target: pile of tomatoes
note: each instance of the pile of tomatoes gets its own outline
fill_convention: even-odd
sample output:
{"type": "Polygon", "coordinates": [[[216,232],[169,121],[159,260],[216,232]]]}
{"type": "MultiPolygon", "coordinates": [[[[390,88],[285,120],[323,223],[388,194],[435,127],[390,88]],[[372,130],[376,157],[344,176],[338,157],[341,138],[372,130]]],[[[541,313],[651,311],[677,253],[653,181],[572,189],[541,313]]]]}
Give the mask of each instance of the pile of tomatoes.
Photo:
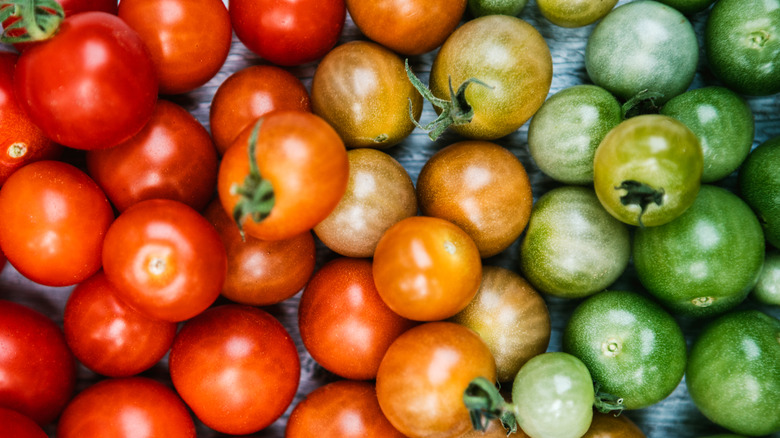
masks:
{"type": "Polygon", "coordinates": [[[758,436],[780,433],[780,118],[780,0],[513,0],[304,0],[0,0],[4,44],[0,64],[0,435],[19,437],[210,437],[214,436],[367,437],[587,437],[699,436],[723,433],[758,436]]]}

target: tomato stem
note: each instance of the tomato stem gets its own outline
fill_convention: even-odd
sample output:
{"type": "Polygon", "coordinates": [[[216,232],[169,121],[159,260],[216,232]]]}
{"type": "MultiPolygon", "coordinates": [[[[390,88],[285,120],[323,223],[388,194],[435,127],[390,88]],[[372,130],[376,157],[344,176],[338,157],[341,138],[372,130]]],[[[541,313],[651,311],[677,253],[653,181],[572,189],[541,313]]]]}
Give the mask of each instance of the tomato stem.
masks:
{"type": "Polygon", "coordinates": [[[503,427],[511,434],[517,431],[517,421],[510,404],[506,403],[495,384],[482,377],[479,377],[471,381],[469,385],[464,392],[463,401],[469,411],[472,425],[473,428],[478,431],[485,431],[490,421],[494,419],[499,419],[502,423],[503,427]]]}
{"type": "Polygon", "coordinates": [[[665,97],[662,93],[650,91],[646,89],[639,92],[634,96],[623,104],[621,108],[622,116],[623,120],[633,117],[646,114],[658,114],[662,106],[656,103],[656,100],[665,97]]]}
{"type": "Polygon", "coordinates": [[[240,197],[233,210],[233,219],[237,224],[243,240],[244,238],[243,221],[248,215],[256,224],[265,219],[270,214],[275,202],[274,190],[270,182],[262,177],[257,164],[255,155],[262,119],[255,124],[251,134],[248,143],[249,166],[250,170],[244,181],[243,185],[235,184],[231,187],[231,193],[240,197]]]}
{"type": "Polygon", "coordinates": [[[600,391],[600,385],[598,382],[594,382],[594,391],[595,395],[594,406],[599,412],[606,413],[617,411],[618,416],[624,408],[623,402],[623,398],[618,397],[608,393],[600,391]]]}
{"type": "Polygon", "coordinates": [[[0,41],[7,44],[46,40],[55,34],[59,28],[60,22],[66,17],[61,5],[56,0],[3,0],[0,4],[0,23],[10,19],[13,21],[5,27],[0,41]]]}
{"type": "Polygon", "coordinates": [[[622,182],[620,186],[614,188],[617,190],[624,190],[627,192],[619,198],[622,205],[636,205],[640,207],[640,212],[638,216],[638,223],[640,227],[644,227],[642,220],[643,215],[650,204],[654,203],[659,206],[663,205],[664,188],[656,189],[644,183],[632,180],[627,180],[622,182]]]}

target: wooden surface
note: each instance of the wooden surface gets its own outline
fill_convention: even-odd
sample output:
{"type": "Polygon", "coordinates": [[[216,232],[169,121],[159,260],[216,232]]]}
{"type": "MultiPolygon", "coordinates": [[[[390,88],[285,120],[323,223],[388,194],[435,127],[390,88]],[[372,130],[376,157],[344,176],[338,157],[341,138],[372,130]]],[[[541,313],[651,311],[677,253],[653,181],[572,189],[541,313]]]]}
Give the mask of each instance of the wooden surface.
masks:
{"type": "MultiPolygon", "coordinates": [[[[550,46],[554,64],[554,74],[550,95],[566,87],[589,82],[584,65],[585,43],[594,25],[576,29],[564,29],[549,23],[539,13],[535,0],[530,0],[520,16],[538,29],[550,46]]],[[[654,406],[625,414],[639,425],[648,437],[656,438],[675,437],[696,437],[725,432],[705,419],[689,399],[684,380],[670,397],[654,406]]],[[[71,288],[50,288],[37,285],[22,277],[8,264],[0,276],[0,298],[15,300],[45,313],[61,325],[63,309],[71,288]]],[[[224,67],[214,78],[200,89],[184,95],[167,98],[185,107],[207,128],[210,102],[217,88],[230,74],[242,68],[264,62],[251,53],[234,37],[232,48],[224,67]]],[[[266,308],[280,320],[296,339],[302,362],[302,374],[299,390],[293,405],[319,385],[337,378],[317,365],[306,352],[299,340],[297,325],[297,306],[299,294],[283,303],[266,308]]],[[[425,161],[439,149],[461,139],[448,133],[434,143],[419,129],[403,142],[386,151],[402,163],[414,181],[425,161]]],[[[520,130],[496,142],[510,149],[524,163],[532,181],[535,199],[558,185],[536,168],[527,150],[527,122],[520,130]]],[[[780,135],[780,103],[777,96],[748,99],[755,115],[756,127],[754,146],[770,138],[780,135]]],[[[562,330],[570,313],[579,302],[545,297],[552,316],[552,335],[549,351],[560,351],[562,330]]],[[[488,265],[497,265],[517,271],[517,241],[503,253],[483,261],[488,265]]],[[[435,52],[410,58],[410,62],[418,76],[426,83],[435,52]]],[[[707,70],[702,50],[698,72],[691,88],[718,84],[707,70]]],[[[283,437],[286,418],[292,405],[285,416],[263,431],[247,436],[256,437],[283,437]]],[[[631,266],[612,288],[641,290],[631,266]]],[[[170,385],[167,357],[144,375],[156,378],[170,385]]],[[[316,63],[289,69],[309,88],[316,63]]],[[[340,43],[363,38],[348,16],[340,43]]],[[[689,343],[698,335],[700,323],[679,319],[689,343]]],[[[102,378],[80,366],[78,390],[102,378]]],[[[691,18],[700,40],[707,13],[701,13],[691,18]]],[[[318,242],[318,267],[335,255],[318,242]]],[[[224,436],[198,424],[198,437],[212,438],[224,436]]],[[[421,119],[426,122],[435,118],[432,108],[427,104],[421,119]]],[[[733,175],[719,184],[733,189],[735,181],[733,175]]],[[[780,318],[780,308],[764,308],[770,314],[780,318]]],[[[756,307],[749,300],[742,307],[756,307]]],[[[47,429],[53,437],[54,426],[47,429]]]]}

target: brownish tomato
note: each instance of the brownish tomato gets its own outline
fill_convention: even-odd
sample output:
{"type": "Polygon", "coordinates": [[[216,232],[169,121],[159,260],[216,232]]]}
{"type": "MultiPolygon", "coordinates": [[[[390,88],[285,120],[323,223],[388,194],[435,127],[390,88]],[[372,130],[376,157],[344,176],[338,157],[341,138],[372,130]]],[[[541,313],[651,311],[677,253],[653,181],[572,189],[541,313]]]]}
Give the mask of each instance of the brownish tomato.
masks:
{"type": "Polygon", "coordinates": [[[389,345],[402,333],[417,324],[391,311],[380,297],[374,284],[371,261],[363,259],[339,258],[327,263],[315,274],[302,293],[299,309],[299,325],[302,342],[313,358],[326,369],[345,378],[356,380],[365,380],[375,378],[381,361],[389,345]]]}
{"type": "Polygon", "coordinates": [[[351,438],[404,438],[402,434],[390,424],[380,409],[373,383],[345,380],[330,383],[315,389],[293,409],[286,427],[285,438],[311,438],[328,437],[351,438]]]}
{"type": "Polygon", "coordinates": [[[625,414],[617,415],[613,413],[602,413],[594,410],[592,421],[590,427],[586,433],[582,438],[645,438],[645,435],[639,427],[629,418],[625,414]]]}
{"type": "Polygon", "coordinates": [[[149,199],[170,199],[182,202],[197,210],[202,210],[213,196],[217,178],[218,160],[217,154],[208,132],[186,109],[169,101],[159,100],[149,123],[136,135],[129,140],[110,149],[96,150],[87,152],[87,168],[89,173],[101,187],[116,208],[121,211],[138,202],[149,199]]]}
{"type": "Polygon", "coordinates": [[[482,377],[492,382],[496,379],[494,360],[488,348],[476,333],[460,325],[449,322],[431,322],[414,327],[403,334],[391,345],[381,363],[376,380],[377,395],[381,409],[390,422],[406,436],[414,438],[435,438],[459,437],[472,428],[469,413],[463,401],[463,395],[471,380],[482,377]]]}
{"type": "Polygon", "coordinates": [[[228,260],[227,274],[221,295],[237,303],[259,306],[266,306],[286,300],[302,289],[314,272],[316,251],[314,239],[311,233],[307,231],[289,239],[274,241],[261,240],[248,236],[242,237],[236,224],[225,212],[219,200],[213,200],[203,214],[216,228],[226,249],[228,260]]]}
{"type": "Polygon", "coordinates": [[[404,55],[420,55],[438,48],[454,30],[461,20],[466,9],[467,0],[346,0],[347,9],[355,24],[366,37],[394,51],[404,55]]]}
{"type": "Polygon", "coordinates": [[[311,100],[308,91],[300,80],[290,72],[279,67],[268,65],[251,65],[232,74],[220,84],[212,100],[209,114],[211,134],[220,155],[224,154],[239,134],[248,126],[261,117],[275,110],[290,110],[311,111],[311,100]]]}
{"type": "Polygon", "coordinates": [[[468,233],[479,249],[481,257],[489,257],[499,253],[508,247],[518,238],[529,221],[533,199],[531,185],[523,164],[510,151],[495,143],[484,141],[462,141],[441,149],[428,160],[420,172],[417,182],[417,193],[420,209],[424,215],[437,217],[451,221],[468,233]]]}

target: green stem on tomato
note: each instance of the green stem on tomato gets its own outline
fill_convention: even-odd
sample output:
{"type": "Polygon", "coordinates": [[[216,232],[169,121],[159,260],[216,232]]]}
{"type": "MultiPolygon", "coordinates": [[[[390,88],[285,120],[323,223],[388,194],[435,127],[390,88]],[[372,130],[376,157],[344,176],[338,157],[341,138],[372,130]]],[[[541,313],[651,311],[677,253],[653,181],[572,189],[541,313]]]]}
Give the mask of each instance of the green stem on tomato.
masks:
{"type": "Polygon", "coordinates": [[[659,206],[663,205],[664,189],[662,188],[657,189],[647,184],[632,180],[625,180],[618,186],[614,190],[625,190],[626,193],[620,197],[621,204],[626,206],[631,205],[636,205],[640,207],[640,211],[638,217],[638,223],[640,227],[644,227],[642,217],[649,205],[654,203],[659,206]]]}
{"type": "Polygon", "coordinates": [[[608,393],[600,391],[600,385],[598,382],[594,382],[594,389],[595,397],[594,406],[599,412],[606,413],[617,411],[618,415],[624,410],[623,399],[608,393]]]}
{"type": "Polygon", "coordinates": [[[17,19],[4,28],[0,41],[7,44],[11,44],[46,40],[54,35],[59,28],[60,22],[66,17],[61,5],[56,0],[2,0],[0,4],[0,22],[15,18],[17,19]]]}
{"type": "Polygon", "coordinates": [[[471,381],[469,385],[464,392],[463,400],[470,414],[472,426],[476,431],[485,431],[490,421],[494,419],[499,419],[509,434],[517,432],[517,421],[511,404],[506,402],[495,385],[484,377],[479,377],[471,381]]]}
{"type": "Polygon", "coordinates": [[[275,203],[275,194],[270,181],[264,179],[260,173],[255,156],[260,127],[262,123],[262,118],[255,125],[251,133],[248,144],[249,165],[250,169],[242,185],[235,183],[230,190],[231,194],[240,196],[239,200],[233,210],[233,218],[239,228],[243,240],[244,236],[243,221],[248,217],[258,224],[269,215],[275,203]]]}
{"type": "Polygon", "coordinates": [[[650,91],[646,89],[639,92],[634,96],[623,104],[621,108],[622,115],[622,119],[625,120],[632,117],[645,114],[658,114],[661,108],[662,107],[655,102],[665,96],[662,93],[650,91]]]}

